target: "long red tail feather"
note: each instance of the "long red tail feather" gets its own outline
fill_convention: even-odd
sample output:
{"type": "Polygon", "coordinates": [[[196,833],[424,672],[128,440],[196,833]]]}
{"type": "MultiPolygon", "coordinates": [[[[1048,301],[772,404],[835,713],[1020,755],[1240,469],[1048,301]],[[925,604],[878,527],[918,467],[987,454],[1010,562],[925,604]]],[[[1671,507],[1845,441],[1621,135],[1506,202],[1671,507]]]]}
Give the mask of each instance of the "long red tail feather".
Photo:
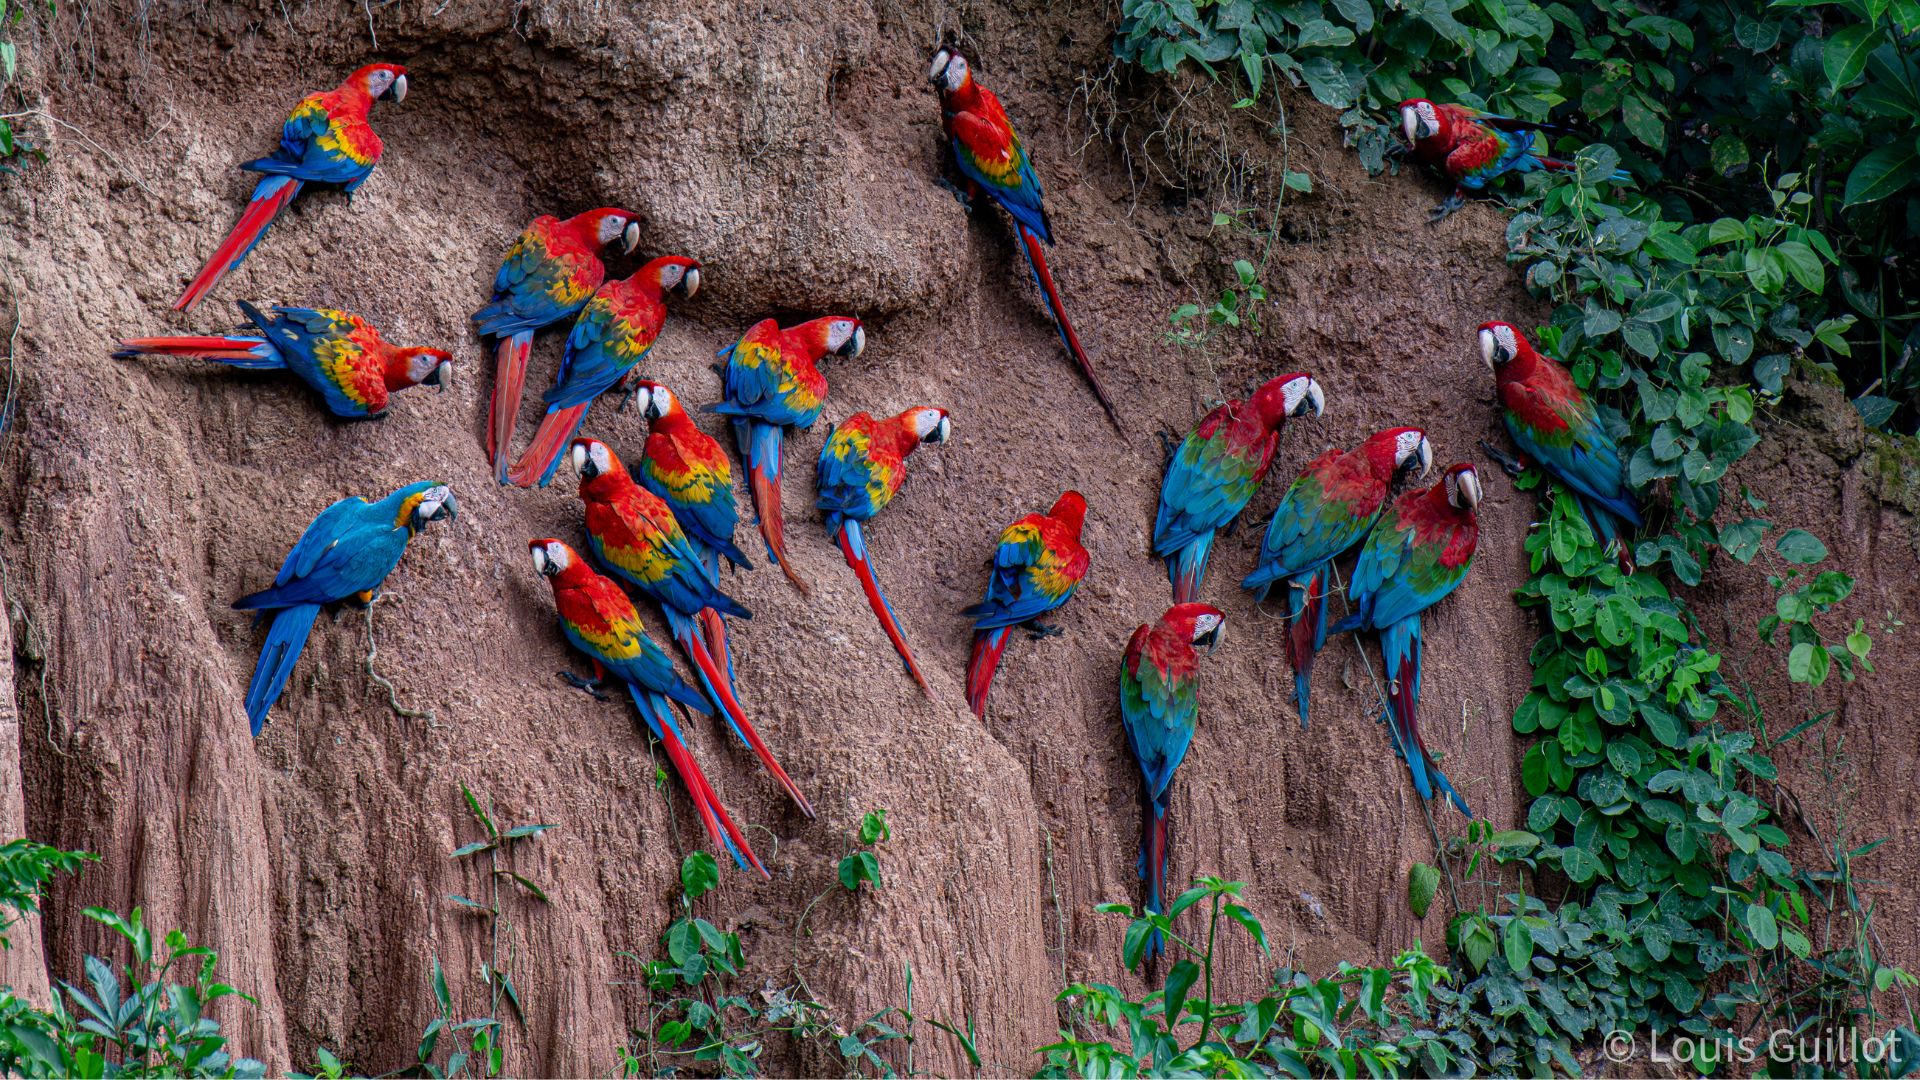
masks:
{"type": "Polygon", "coordinates": [[[487,440],[487,452],[499,483],[507,483],[509,454],[523,392],[533,335],[524,331],[499,340],[496,353],[496,376],[490,407],[487,440]]]}
{"type": "Polygon", "coordinates": [[[286,183],[276,186],[273,191],[250,201],[234,228],[173,305],[174,310],[187,310],[198,304],[250,249],[258,240],[277,215],[301,191],[302,183],[289,179],[286,183]]]}
{"type": "Polygon", "coordinates": [[[729,815],[691,754],[670,729],[662,727],[661,740],[693,803],[713,843],[726,848],[728,840],[763,877],[771,877],[729,815]]]}
{"type": "Polygon", "coordinates": [[[1121,427],[1116,411],[1097,375],[1066,313],[1044,255],[1042,240],[1037,234],[1023,226],[1017,226],[1019,234],[1025,246],[1026,254],[1065,344],[1096,396],[1105,413],[1117,429],[1121,427]]]}
{"type": "Polygon", "coordinates": [[[785,549],[781,485],[777,475],[762,465],[750,465],[750,489],[759,519],[759,528],[766,543],[783,573],[803,596],[810,595],[810,586],[797,572],[785,549]]]}
{"type": "Polygon", "coordinates": [[[557,467],[557,462],[570,443],[591,403],[589,402],[548,413],[543,417],[528,448],[513,465],[507,475],[508,482],[520,488],[547,484],[557,467]]]}
{"type": "Polygon", "coordinates": [[[143,354],[190,357],[213,360],[248,360],[256,358],[253,348],[261,343],[262,339],[254,338],[218,336],[181,336],[126,339],[121,342],[120,355],[143,354]]]}
{"type": "Polygon", "coordinates": [[[701,671],[735,729],[754,751],[763,765],[806,817],[811,818],[815,816],[807,800],[758,734],[734,696],[726,672],[718,666],[700,632],[689,630],[682,642],[701,671]]]}
{"type": "Polygon", "coordinates": [[[934,696],[928,683],[920,670],[909,646],[873,574],[869,560],[856,551],[851,535],[857,524],[847,521],[838,532],[837,538],[848,565],[855,571],[873,611],[878,619],[883,630],[904,662],[908,672],[929,699],[934,696]]]}
{"type": "Polygon", "coordinates": [[[997,629],[976,631],[967,672],[966,687],[968,702],[977,718],[984,719],[987,698],[998,666],[1011,635],[1011,628],[1002,627],[997,629]]]}

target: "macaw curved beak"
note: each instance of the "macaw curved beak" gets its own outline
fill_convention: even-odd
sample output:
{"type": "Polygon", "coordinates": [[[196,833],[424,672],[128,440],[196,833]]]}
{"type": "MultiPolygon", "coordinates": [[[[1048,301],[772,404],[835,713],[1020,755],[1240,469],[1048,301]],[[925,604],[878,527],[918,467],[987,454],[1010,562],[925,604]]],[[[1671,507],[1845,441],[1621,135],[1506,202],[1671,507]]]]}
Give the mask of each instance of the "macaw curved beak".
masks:
{"type": "Polygon", "coordinates": [[[942,47],[935,52],[932,64],[928,72],[928,81],[937,86],[942,82],[942,77],[952,58],[948,48],[942,47]]]}
{"type": "Polygon", "coordinates": [[[1401,109],[1402,130],[1407,140],[1413,142],[1418,140],[1421,126],[1417,111],[1413,107],[1409,106],[1401,109]]]}
{"type": "Polygon", "coordinates": [[[1311,415],[1317,418],[1323,415],[1325,406],[1325,393],[1316,380],[1309,379],[1307,388],[1300,403],[1292,415],[1297,416],[1307,415],[1310,410],[1311,415]]]}
{"type": "Polygon", "coordinates": [[[592,462],[590,454],[585,444],[577,443],[571,449],[570,460],[574,469],[583,479],[592,480],[597,474],[592,462]]]}
{"type": "Polygon", "coordinates": [[[536,573],[541,576],[550,576],[554,569],[553,565],[548,559],[544,547],[534,543],[529,549],[531,560],[536,573]]]}
{"type": "Polygon", "coordinates": [[[389,99],[397,103],[403,102],[408,90],[408,82],[405,73],[397,76],[386,92],[382,95],[383,99],[389,99]]]}
{"type": "Polygon", "coordinates": [[[427,517],[426,521],[438,521],[444,519],[450,522],[457,520],[458,510],[457,500],[452,491],[448,490],[447,494],[432,514],[427,517]]]}
{"type": "Polygon", "coordinates": [[[1224,638],[1225,628],[1224,618],[1210,630],[1195,639],[1194,644],[1204,648],[1206,654],[1210,656],[1215,650],[1224,638]]]}
{"type": "Polygon", "coordinates": [[[865,345],[864,327],[857,327],[847,342],[843,344],[838,351],[838,355],[847,359],[857,358],[864,351],[865,345]]]}
{"type": "Polygon", "coordinates": [[[621,241],[623,254],[629,254],[637,247],[640,237],[638,221],[629,221],[622,232],[621,241]]]}
{"type": "Polygon", "coordinates": [[[950,419],[943,416],[933,430],[922,441],[931,444],[942,444],[950,438],[952,427],[950,419]]]}
{"type": "Polygon", "coordinates": [[[691,299],[698,293],[700,286],[700,270],[696,266],[687,269],[680,283],[680,289],[685,297],[691,299]]]}
{"type": "Polygon", "coordinates": [[[451,385],[452,373],[452,360],[444,360],[437,364],[423,381],[423,385],[432,386],[444,392],[451,385]]]}
{"type": "Polygon", "coordinates": [[[1432,447],[1428,439],[1422,437],[1416,448],[1415,458],[1419,466],[1419,476],[1424,479],[1432,472],[1434,459],[1432,447]]]}
{"type": "Polygon", "coordinates": [[[1462,471],[1458,476],[1457,482],[1462,502],[1465,508],[1470,509],[1476,508],[1480,503],[1483,495],[1476,471],[1470,469],[1462,471]]]}

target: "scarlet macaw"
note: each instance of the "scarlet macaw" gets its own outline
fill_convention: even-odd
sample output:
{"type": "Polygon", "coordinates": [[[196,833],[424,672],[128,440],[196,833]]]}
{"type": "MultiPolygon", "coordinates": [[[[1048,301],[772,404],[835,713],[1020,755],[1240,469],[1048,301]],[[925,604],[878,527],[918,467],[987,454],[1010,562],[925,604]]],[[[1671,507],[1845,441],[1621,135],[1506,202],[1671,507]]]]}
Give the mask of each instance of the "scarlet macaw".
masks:
{"type": "Polygon", "coordinates": [[[750,618],[750,611],[722,592],[667,503],[638,485],[612,449],[596,439],[581,438],[573,441],[571,461],[582,479],[579,488],[591,552],[612,576],[634,586],[663,609],[673,635],[693,663],[702,687],[727,718],[736,735],[757,754],[765,767],[808,817],[814,816],[808,802],[756,732],[734,695],[730,673],[721,670],[703,637],[698,620],[707,612],[750,618]]]}
{"type": "Polygon", "coordinates": [[[971,213],[974,199],[983,191],[1010,216],[1035,279],[1045,299],[1065,347],[1079,367],[1111,422],[1119,428],[1118,416],[1066,314],[1042,249],[1055,241],[1043,203],[1042,187],[1032,163],[997,96],[974,80],[968,60],[951,44],[936,51],[928,76],[940,96],[944,127],[953,161],[965,184],[964,192],[955,188],[955,195],[971,213]]]}
{"type": "Polygon", "coordinates": [[[891,501],[906,479],[905,460],[921,443],[944,443],[952,434],[946,409],[916,406],[890,418],[877,420],[865,412],[854,414],[830,433],[819,455],[816,505],[824,511],[827,534],[836,540],[849,566],[856,572],[871,607],[915,682],[931,698],[931,691],[914,658],[890,606],[873,573],[861,527],[891,501]]]}
{"type": "MultiPolygon", "coordinates": [[[[1543,169],[1562,171],[1574,169],[1574,164],[1535,152],[1538,133],[1567,134],[1568,130],[1559,126],[1486,113],[1458,104],[1438,104],[1426,99],[1409,99],[1398,106],[1403,132],[1416,159],[1443,172],[1458,185],[1450,197],[1434,209],[1430,221],[1437,222],[1464,205],[1466,190],[1480,190],[1495,178],[1510,172],[1523,173],[1543,169]]],[[[1618,169],[1610,176],[1614,183],[1625,183],[1631,176],[1618,169]]]]}
{"type": "Polygon", "coordinates": [[[1355,611],[1331,627],[1332,634],[1361,629],[1379,634],[1387,682],[1387,719],[1397,754],[1406,762],[1420,797],[1432,800],[1436,786],[1471,820],[1472,812],[1428,754],[1419,732],[1417,711],[1421,665],[1421,613],[1451,593],[1467,576],[1476,549],[1478,533],[1476,510],[1483,492],[1473,465],[1462,462],[1449,467],[1432,487],[1409,491],[1396,499],[1367,536],[1348,589],[1355,611]]]}
{"type": "Polygon", "coordinates": [[[1317,418],[1325,409],[1324,391],[1308,374],[1293,373],[1279,376],[1263,384],[1248,401],[1231,400],[1210,411],[1180,445],[1168,462],[1154,528],[1154,552],[1166,561],[1175,604],[1191,602],[1199,590],[1216,531],[1229,525],[1247,505],[1270,469],[1286,419],[1309,412],[1317,418]]]}
{"type": "Polygon", "coordinates": [[[238,267],[263,237],[278,213],[293,201],[307,183],[341,185],[350,197],[374,170],[384,146],[368,122],[374,100],[402,101],[408,89],[405,67],[378,62],[358,69],[334,90],[312,93],[300,101],[283,126],[279,146],[271,156],[241,164],[242,170],[263,174],[236,226],[172,306],[183,311],[198,303],[227,273],[238,267]]]}
{"type": "Polygon", "coordinates": [[[1286,582],[1289,630],[1286,641],[1288,657],[1295,674],[1296,702],[1303,729],[1307,724],[1311,665],[1327,634],[1325,599],[1328,563],[1365,537],[1387,502],[1393,482],[1402,471],[1418,468],[1424,476],[1432,467],[1432,449],[1420,428],[1398,427],[1378,432],[1352,451],[1330,450],[1307,464],[1285,494],[1266,530],[1256,568],[1241,584],[1263,600],[1274,583],[1286,582]]]}
{"type": "Polygon", "coordinates": [[[215,336],[128,338],[114,355],[119,360],[145,355],[188,356],[252,370],[289,370],[319,393],[333,415],[348,419],[384,417],[392,392],[422,384],[444,389],[451,376],[451,354],[438,348],[388,346],[374,327],[360,316],[337,310],[275,307],[272,319],[243,300],[238,305],[259,333],[215,336]]]}
{"type": "Polygon", "coordinates": [[[1039,617],[1066,604],[1089,568],[1089,554],[1079,541],[1087,507],[1081,493],[1068,491],[1062,494],[1047,514],[1026,514],[1002,532],[994,557],[994,567],[983,602],[966,608],[962,613],[975,620],[974,642],[967,672],[967,699],[976,716],[984,719],[987,696],[999,662],[1014,628],[1023,625],[1036,639],[1060,632],[1058,628],[1039,623],[1039,617]]]}
{"type": "MultiPolygon", "coordinates": [[[[1623,455],[1593,406],[1564,367],[1535,349],[1525,335],[1513,324],[1495,321],[1482,324],[1477,330],[1482,358],[1495,372],[1504,425],[1523,453],[1572,490],[1597,538],[1616,555],[1625,571],[1633,571],[1629,540],[1642,521],[1637,499],[1627,484],[1623,455]]],[[[1522,464],[1500,456],[1510,473],[1519,473],[1522,464]]]]}
{"type": "Polygon", "coordinates": [[[668,658],[648,636],[632,602],[614,581],[595,572],[570,546],[555,538],[530,540],[529,548],[534,570],[550,582],[565,638],[594,662],[596,678],[589,680],[570,672],[560,672],[561,679],[606,701],[600,686],[609,676],[623,684],[654,735],[663,745],[713,843],[723,846],[743,870],[750,867],[768,876],[689,751],[671,712],[670,701],[706,715],[709,711],[701,693],[681,679],[668,658]]]}
{"type": "MultiPolygon", "coordinates": [[[[1207,604],[1191,603],[1171,607],[1154,626],[1142,625],[1132,634],[1122,662],[1119,681],[1121,717],[1128,745],[1142,772],[1142,844],[1137,873],[1147,882],[1146,911],[1165,914],[1172,780],[1198,729],[1198,646],[1211,653],[1224,636],[1224,612],[1207,604]]],[[[1152,933],[1145,953],[1148,958],[1158,956],[1164,947],[1159,932],[1152,933]]]]}
{"type": "Polygon", "coordinates": [[[830,354],[849,359],[860,356],[865,344],[864,330],[858,318],[827,316],[784,329],[768,318],[750,328],[735,345],[722,349],[724,401],[710,409],[731,419],[741,455],[749,469],[750,490],[762,535],[773,559],[804,597],[809,589],[785,555],[780,479],[784,431],[788,426],[809,430],[821,413],[828,385],[816,364],[830,354]]]}
{"type": "Polygon", "coordinates": [[[581,311],[606,279],[601,253],[618,244],[623,253],[632,252],[640,237],[635,213],[606,206],[564,220],[549,215],[536,218],[518,238],[495,275],[492,300],[471,317],[481,335],[498,338],[495,383],[490,405],[487,450],[498,481],[506,484],[508,461],[534,333],[581,311]]]}
{"type": "Polygon", "coordinates": [[[272,587],[235,600],[234,609],[256,611],[270,626],[248,688],[246,705],[253,736],[259,736],[267,715],[279,697],[322,608],[347,602],[370,605],[406,550],[408,541],[430,522],[457,517],[458,505],[448,485],[437,481],[422,481],[403,487],[375,503],[353,496],[331,504],[311,522],[285,559],[272,587]]]}
{"type": "Polygon", "coordinates": [[[690,258],[674,256],[653,259],[626,279],[602,284],[581,312],[570,333],[555,386],[544,397],[548,408],[528,448],[509,471],[508,481],[517,486],[547,486],[555,473],[561,458],[595,397],[630,384],[637,366],[651,350],[666,318],[665,296],[670,293],[691,299],[700,286],[700,263],[690,258]]]}

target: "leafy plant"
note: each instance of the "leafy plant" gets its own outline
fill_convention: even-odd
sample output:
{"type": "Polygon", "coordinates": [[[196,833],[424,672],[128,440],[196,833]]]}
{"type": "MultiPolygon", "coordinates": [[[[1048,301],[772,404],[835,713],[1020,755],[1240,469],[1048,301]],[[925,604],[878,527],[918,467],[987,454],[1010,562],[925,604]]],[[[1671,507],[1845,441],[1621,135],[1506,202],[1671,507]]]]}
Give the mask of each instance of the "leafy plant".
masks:
{"type": "Polygon", "coordinates": [[[99,860],[97,855],[79,851],[65,851],[19,837],[0,846],[0,906],[10,910],[0,912],[0,948],[12,948],[5,932],[21,919],[37,911],[46,889],[55,873],[78,873],[87,863],[99,860]]]}
{"type": "MultiPolygon", "coordinates": [[[[18,0],[0,0],[0,109],[4,109],[8,98],[4,91],[13,83],[17,70],[18,48],[8,37],[24,17],[27,6],[18,0]]],[[[16,173],[30,160],[45,161],[45,153],[28,141],[13,127],[12,122],[28,114],[0,112],[0,177],[16,173]]],[[[51,2],[46,5],[49,13],[54,10],[51,2]]]]}
{"type": "Polygon", "coordinates": [[[1039,1049],[1047,1057],[1039,1077],[1129,1077],[1155,1075],[1263,1076],[1276,1069],[1288,1075],[1385,1076],[1446,1073],[1458,1066],[1468,1045],[1464,1037],[1430,1031],[1428,1004],[1448,975],[1417,946],[1401,954],[1391,967],[1365,968],[1343,963],[1334,975],[1320,980],[1281,966],[1267,994],[1254,1002],[1222,1003],[1214,997],[1215,958],[1223,916],[1271,955],[1264,926],[1239,900],[1245,884],[1204,876],[1173,902],[1166,914],[1137,913],[1127,904],[1100,904],[1095,910],[1130,918],[1123,955],[1129,969],[1141,966],[1149,938],[1157,931],[1182,957],[1173,964],[1160,989],[1135,1000],[1109,984],[1074,983],[1059,994],[1083,1024],[1126,1032],[1127,1047],[1062,1030],[1060,1041],[1039,1049]],[[1190,941],[1173,932],[1174,918],[1203,901],[1208,905],[1205,942],[1190,941]]]}

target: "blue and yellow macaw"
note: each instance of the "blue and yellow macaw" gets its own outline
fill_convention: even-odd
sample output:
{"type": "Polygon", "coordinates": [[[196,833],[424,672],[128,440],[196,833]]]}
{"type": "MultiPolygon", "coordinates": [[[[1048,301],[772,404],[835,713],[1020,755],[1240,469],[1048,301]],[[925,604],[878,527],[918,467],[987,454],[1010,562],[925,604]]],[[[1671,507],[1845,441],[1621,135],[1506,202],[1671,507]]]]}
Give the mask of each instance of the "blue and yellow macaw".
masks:
{"type": "MultiPolygon", "coordinates": [[[[1224,613],[1206,604],[1190,603],[1171,607],[1154,626],[1138,626],[1130,640],[1122,662],[1119,683],[1121,717],[1128,745],[1142,772],[1142,844],[1137,873],[1147,882],[1146,911],[1164,915],[1169,854],[1169,817],[1173,776],[1190,746],[1198,727],[1198,645],[1211,653],[1223,636],[1224,613]]],[[[1164,945],[1157,931],[1149,939],[1146,957],[1158,956],[1164,945]]]]}
{"type": "Polygon", "coordinates": [[[247,692],[246,705],[253,735],[260,735],[266,716],[281,693],[322,607],[348,602],[370,605],[406,550],[408,541],[430,522],[456,517],[458,508],[450,487],[438,481],[421,481],[402,488],[374,503],[355,496],[333,503],[312,521],[285,559],[272,587],[246,596],[233,603],[234,609],[255,611],[271,623],[247,692]]]}
{"type": "Polygon", "coordinates": [[[1449,467],[1434,486],[1404,493],[1383,513],[1364,544],[1348,590],[1355,611],[1331,627],[1330,632],[1373,631],[1379,635],[1387,681],[1387,719],[1397,753],[1405,760],[1421,798],[1431,800],[1437,787],[1470,819],[1471,811],[1427,752],[1418,727],[1417,711],[1421,669],[1421,613],[1451,593],[1467,577],[1478,541],[1476,509],[1481,499],[1481,487],[1473,465],[1462,463],[1449,467]]]}

